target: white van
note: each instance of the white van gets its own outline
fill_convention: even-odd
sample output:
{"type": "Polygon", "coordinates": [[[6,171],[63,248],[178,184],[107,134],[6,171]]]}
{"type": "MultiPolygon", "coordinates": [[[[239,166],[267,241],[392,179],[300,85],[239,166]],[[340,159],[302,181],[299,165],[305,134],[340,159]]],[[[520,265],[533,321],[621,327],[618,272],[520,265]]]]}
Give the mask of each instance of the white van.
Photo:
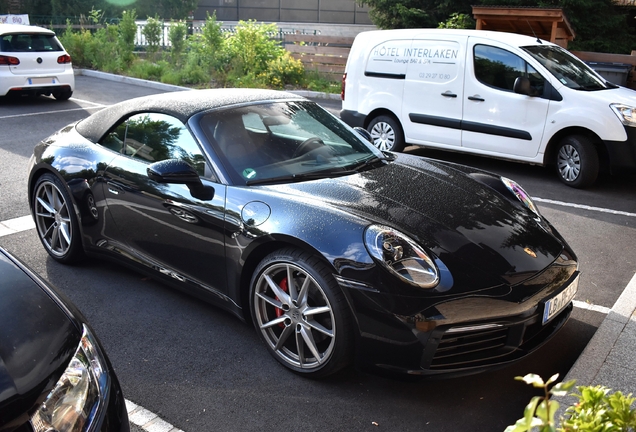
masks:
{"type": "Polygon", "coordinates": [[[406,143],[539,164],[556,166],[560,178],[565,184],[579,188],[594,184],[600,168],[607,167],[614,173],[621,171],[636,172],[636,92],[608,82],[580,60],[557,45],[531,37],[506,33],[475,30],[407,29],[364,32],[357,36],[351,48],[343,78],[341,118],[351,126],[362,126],[370,132],[375,145],[382,150],[401,151],[406,143]]]}

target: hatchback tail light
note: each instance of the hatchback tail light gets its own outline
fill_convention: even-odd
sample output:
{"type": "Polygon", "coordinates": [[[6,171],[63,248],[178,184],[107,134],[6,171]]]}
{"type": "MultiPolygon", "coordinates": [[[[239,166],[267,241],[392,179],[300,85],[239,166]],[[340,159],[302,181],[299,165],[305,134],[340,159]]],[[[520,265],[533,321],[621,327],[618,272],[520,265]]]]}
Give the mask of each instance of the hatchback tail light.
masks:
{"type": "Polygon", "coordinates": [[[71,59],[70,55],[66,54],[65,55],[59,56],[57,60],[57,63],[60,64],[66,64],[71,63],[71,59]]]}
{"type": "Polygon", "coordinates": [[[345,95],[346,81],[347,74],[345,73],[344,73],[342,78],[341,91],[341,98],[344,102],[345,99],[345,95]]]}
{"type": "Polygon", "coordinates": [[[19,59],[15,57],[7,56],[0,55],[0,65],[17,65],[21,64],[19,59]]]}

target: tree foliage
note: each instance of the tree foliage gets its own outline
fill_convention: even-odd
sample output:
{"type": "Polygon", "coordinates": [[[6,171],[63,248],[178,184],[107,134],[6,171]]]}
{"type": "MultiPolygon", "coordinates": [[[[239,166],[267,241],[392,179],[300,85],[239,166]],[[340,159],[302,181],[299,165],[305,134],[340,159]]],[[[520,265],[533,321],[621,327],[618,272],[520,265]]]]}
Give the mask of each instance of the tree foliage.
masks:
{"type": "Polygon", "coordinates": [[[479,0],[475,1],[457,0],[357,0],[360,5],[366,5],[370,7],[369,15],[375,25],[383,29],[400,28],[431,28],[456,24],[452,19],[452,15],[459,16],[465,15],[472,16],[472,4],[518,7],[537,7],[562,8],[575,31],[576,39],[567,46],[574,50],[621,53],[629,53],[636,45],[636,30],[628,24],[628,20],[633,20],[633,15],[629,15],[627,11],[617,6],[610,0],[479,0]]]}

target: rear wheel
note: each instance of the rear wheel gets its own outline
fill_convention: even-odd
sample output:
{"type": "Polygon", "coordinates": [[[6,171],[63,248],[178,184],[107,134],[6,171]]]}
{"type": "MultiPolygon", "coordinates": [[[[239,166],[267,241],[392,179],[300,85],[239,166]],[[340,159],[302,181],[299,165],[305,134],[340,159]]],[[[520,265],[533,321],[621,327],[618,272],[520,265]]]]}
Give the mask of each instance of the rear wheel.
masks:
{"type": "Polygon", "coordinates": [[[64,90],[62,91],[54,92],[53,95],[57,101],[65,101],[69,99],[72,95],[74,91],[68,90],[64,90]]]}
{"type": "Polygon", "coordinates": [[[78,222],[70,196],[61,181],[52,174],[48,173],[41,176],[37,181],[32,205],[36,227],[40,240],[51,257],[60,262],[70,264],[79,261],[83,255],[78,222]]]}
{"type": "Polygon", "coordinates": [[[314,378],[326,376],[339,370],[349,363],[353,349],[351,315],[343,295],[328,268],[317,258],[296,249],[284,249],[268,255],[259,265],[252,277],[250,303],[252,317],[258,332],[273,357],[286,367],[299,374],[314,378]]]}
{"type": "Polygon", "coordinates": [[[381,115],[374,118],[369,124],[367,128],[371,135],[373,144],[380,150],[385,151],[392,151],[397,152],[402,151],[405,145],[403,132],[400,123],[392,117],[385,115],[381,115]]]}
{"type": "Polygon", "coordinates": [[[559,144],[556,150],[556,164],[557,172],[561,181],[569,186],[577,188],[584,188],[592,185],[596,180],[599,170],[599,159],[598,154],[592,142],[586,136],[580,135],[573,135],[564,138],[559,144]]]}

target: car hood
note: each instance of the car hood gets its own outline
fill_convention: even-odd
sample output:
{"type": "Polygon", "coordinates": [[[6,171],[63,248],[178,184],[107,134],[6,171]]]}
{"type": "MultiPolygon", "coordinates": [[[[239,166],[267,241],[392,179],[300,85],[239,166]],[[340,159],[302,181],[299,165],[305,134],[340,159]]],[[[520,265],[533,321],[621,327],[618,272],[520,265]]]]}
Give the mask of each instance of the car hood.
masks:
{"type": "Polygon", "coordinates": [[[559,256],[565,244],[544,219],[531,212],[509,193],[498,177],[476,170],[471,174],[466,167],[405,155],[398,154],[395,161],[384,166],[345,177],[285,185],[284,194],[299,196],[303,198],[314,197],[318,200],[317,206],[323,208],[325,204],[338,212],[344,210],[370,222],[386,225],[399,230],[413,238],[443,261],[456,279],[466,276],[466,283],[470,284],[470,275],[478,272],[493,284],[502,283],[513,285],[524,281],[547,267],[559,256]],[[499,192],[475,178],[486,178],[490,183],[499,185],[504,192],[499,192]]]}
{"type": "Polygon", "coordinates": [[[0,431],[8,431],[13,429],[13,424],[23,423],[36,406],[40,404],[67,367],[79,344],[81,333],[66,311],[53,299],[49,291],[39,285],[37,277],[27,270],[18,267],[17,263],[0,253],[0,325],[0,431]]]}

